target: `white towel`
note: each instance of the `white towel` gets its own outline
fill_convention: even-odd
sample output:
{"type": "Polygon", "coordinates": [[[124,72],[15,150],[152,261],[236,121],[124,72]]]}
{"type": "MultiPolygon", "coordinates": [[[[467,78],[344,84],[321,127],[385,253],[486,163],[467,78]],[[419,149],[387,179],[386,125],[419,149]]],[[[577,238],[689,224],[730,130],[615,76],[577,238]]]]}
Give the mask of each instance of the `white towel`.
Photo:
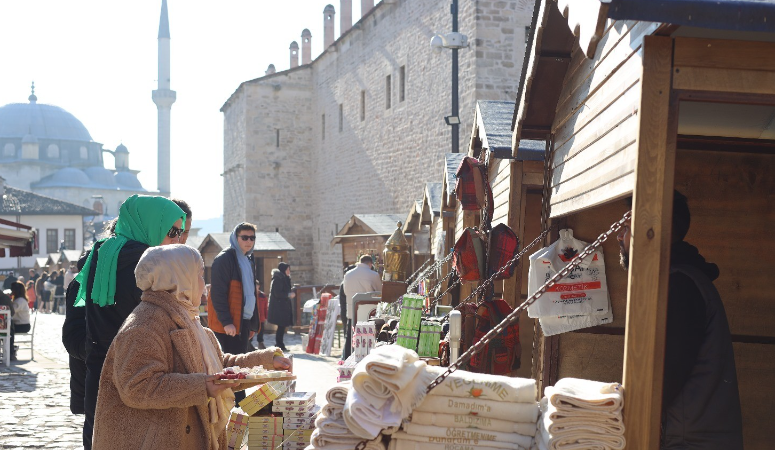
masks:
{"type": "Polygon", "coordinates": [[[415,352],[396,345],[391,345],[374,348],[356,367],[353,373],[353,386],[361,392],[360,380],[364,379],[359,375],[365,372],[370,376],[384,384],[389,390],[395,393],[406,387],[415,377],[418,371],[424,368],[424,362],[419,361],[419,357],[415,352]]]}
{"type": "MultiPolygon", "coordinates": [[[[446,377],[444,381],[432,390],[429,395],[441,395],[455,397],[475,398],[508,402],[516,402],[531,403],[536,401],[537,392],[536,381],[532,379],[483,374],[457,370],[446,377]]],[[[429,366],[428,370],[438,376],[448,368],[429,366]]]]}
{"type": "MultiPolygon", "coordinates": [[[[499,447],[492,447],[480,444],[474,446],[470,445],[464,445],[458,444],[454,445],[422,442],[414,440],[398,439],[391,439],[387,450],[445,450],[456,449],[465,450],[474,448],[477,450],[500,449],[499,447]]],[[[313,450],[308,448],[307,450],[313,450]]]]}
{"type": "Polygon", "coordinates": [[[545,394],[550,403],[560,410],[579,408],[591,411],[606,412],[612,412],[621,411],[623,399],[623,387],[618,383],[608,383],[572,378],[563,378],[556,383],[554,387],[546,387],[545,394]]]}
{"type": "Polygon", "coordinates": [[[348,436],[356,437],[349,429],[344,421],[343,417],[341,415],[336,418],[328,416],[319,416],[315,421],[315,427],[319,429],[328,436],[348,436]]]}
{"type": "Polygon", "coordinates": [[[540,409],[542,412],[542,416],[540,420],[551,434],[557,434],[565,432],[585,431],[589,432],[623,436],[625,430],[621,412],[614,413],[592,412],[585,411],[578,408],[571,411],[563,410],[559,410],[553,405],[549,404],[547,398],[543,398],[540,403],[540,409]]]}
{"type": "Polygon", "coordinates": [[[364,370],[353,374],[352,379],[353,384],[366,401],[368,401],[373,407],[381,408],[389,398],[393,397],[393,392],[383,383],[376,378],[372,377],[369,373],[364,370]]]}
{"type": "Polygon", "coordinates": [[[516,422],[536,423],[539,411],[537,403],[517,403],[499,402],[488,400],[477,400],[433,395],[425,398],[422,403],[414,409],[418,411],[433,412],[438,412],[443,411],[450,414],[473,414],[481,417],[496,418],[502,419],[507,418],[516,422]]]}
{"type": "Polygon", "coordinates": [[[526,447],[521,447],[516,443],[511,443],[495,441],[481,441],[463,438],[443,437],[432,437],[409,434],[404,431],[399,431],[392,435],[391,442],[396,441],[414,441],[422,444],[416,448],[426,450],[437,444],[441,449],[447,448],[451,448],[460,446],[477,448],[494,448],[510,450],[526,450],[526,447]]]}
{"type": "Polygon", "coordinates": [[[444,427],[463,427],[474,428],[482,430],[497,431],[511,433],[516,433],[528,436],[534,436],[536,431],[536,424],[527,422],[516,422],[467,414],[456,414],[434,413],[415,410],[411,417],[411,422],[423,425],[432,425],[444,427]]]}
{"type": "Polygon", "coordinates": [[[330,388],[326,394],[326,399],[329,404],[335,405],[344,406],[348,392],[352,386],[350,382],[342,382],[330,388]]]}
{"type": "Polygon", "coordinates": [[[332,437],[320,432],[320,429],[315,429],[311,435],[311,445],[316,448],[328,450],[352,450],[362,439],[357,437],[353,438],[346,438],[339,436],[332,437]]]}
{"type": "Polygon", "coordinates": [[[342,419],[343,415],[343,406],[334,405],[330,404],[326,404],[321,410],[318,416],[318,419],[323,418],[330,418],[335,420],[342,419]]]}
{"type": "Polygon", "coordinates": [[[553,435],[543,426],[539,426],[538,430],[542,440],[545,444],[547,450],[624,450],[626,441],[623,436],[591,433],[583,431],[564,433],[553,435]]]}
{"type": "Polygon", "coordinates": [[[347,401],[343,410],[344,421],[353,434],[364,439],[375,439],[383,428],[394,427],[401,425],[401,415],[397,412],[391,412],[392,399],[381,408],[376,408],[372,406],[361,397],[357,390],[351,389],[347,397],[347,401]]]}
{"type": "Polygon", "coordinates": [[[413,435],[442,438],[449,437],[467,439],[474,441],[489,443],[491,441],[495,441],[503,443],[515,443],[523,448],[530,448],[533,438],[515,433],[508,433],[492,431],[486,431],[468,428],[455,428],[441,427],[408,423],[404,423],[403,426],[404,431],[413,435]]]}

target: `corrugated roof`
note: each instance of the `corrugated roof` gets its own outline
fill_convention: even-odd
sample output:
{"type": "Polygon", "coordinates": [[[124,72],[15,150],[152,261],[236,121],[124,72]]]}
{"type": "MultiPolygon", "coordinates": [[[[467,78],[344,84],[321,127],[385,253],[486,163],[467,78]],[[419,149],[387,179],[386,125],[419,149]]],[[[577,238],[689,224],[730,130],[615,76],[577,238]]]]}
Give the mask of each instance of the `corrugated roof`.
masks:
{"type": "Polygon", "coordinates": [[[666,23],[705,28],[746,31],[769,32],[775,31],[775,0],[601,0],[602,3],[610,3],[607,15],[610,19],[623,20],[634,20],[666,23]]]}
{"type": "Polygon", "coordinates": [[[403,219],[400,215],[394,214],[356,214],[353,216],[358,219],[365,225],[379,235],[391,235],[396,229],[397,222],[401,222],[403,219]]]}
{"type": "Polygon", "coordinates": [[[455,187],[456,181],[456,173],[459,166],[461,162],[466,155],[461,153],[446,153],[445,157],[446,177],[447,195],[453,195],[455,187]]]}
{"type": "Polygon", "coordinates": [[[28,191],[17,189],[9,186],[5,186],[5,193],[0,204],[0,214],[7,215],[16,214],[27,215],[68,215],[91,216],[98,213],[94,210],[71,203],[38,194],[28,191]]]}
{"type": "MultiPolygon", "coordinates": [[[[279,232],[256,232],[256,241],[254,247],[254,251],[294,251],[295,249],[279,232]]],[[[231,234],[230,232],[226,232],[222,233],[211,233],[207,235],[222,249],[230,247],[229,239],[231,234]]]]}

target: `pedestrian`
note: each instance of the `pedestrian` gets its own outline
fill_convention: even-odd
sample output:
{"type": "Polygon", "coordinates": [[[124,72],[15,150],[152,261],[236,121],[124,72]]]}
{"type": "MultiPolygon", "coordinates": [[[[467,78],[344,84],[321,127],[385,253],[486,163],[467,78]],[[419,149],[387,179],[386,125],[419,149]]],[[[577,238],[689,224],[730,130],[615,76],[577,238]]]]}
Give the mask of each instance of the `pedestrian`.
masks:
{"type": "Polygon", "coordinates": [[[69,285],[76,276],[78,272],[77,266],[75,262],[71,262],[68,269],[64,275],[64,290],[66,291],[69,285]]]}
{"type": "Polygon", "coordinates": [[[30,268],[32,269],[29,269],[29,274],[28,281],[31,281],[35,282],[39,277],[39,275],[34,268],[30,268]]]}
{"type": "MultiPolygon", "coordinates": [[[[97,242],[87,255],[82,269],[72,283],[79,282],[75,306],[85,308],[86,336],[87,347],[84,409],[85,415],[83,432],[85,450],[92,449],[92,436],[100,375],[109,348],[122,323],[140,302],[141,291],[136,286],[134,269],[143,252],[149,247],[178,243],[183,230],[185,215],[179,207],[165,197],[132,195],[122,203],[115,226],[114,234],[97,242]]],[[[73,337],[63,335],[63,342],[73,337]]]]}
{"type": "Polygon", "coordinates": [[[181,208],[186,215],[185,228],[180,238],[180,243],[185,245],[189,236],[193,218],[190,206],[188,204],[186,201],[180,199],[172,198],[171,201],[172,201],[181,208]]]}
{"type": "MultiPolygon", "coordinates": [[[[339,291],[340,317],[344,328],[348,328],[349,328],[347,310],[347,297],[344,288],[344,281],[342,281],[339,291]]],[[[346,329],[345,332],[345,345],[342,351],[341,359],[345,360],[350,356],[352,348],[351,337],[351,333],[346,329]]],[[[356,267],[356,265],[352,264],[350,265],[346,265],[343,271],[345,274],[356,267]]]]}
{"type": "MultiPolygon", "coordinates": [[[[208,324],[215,334],[224,352],[236,355],[246,353],[248,349],[248,343],[254,332],[258,331],[260,321],[258,316],[255,283],[255,274],[252,254],[255,242],[256,225],[244,222],[236,225],[230,237],[230,247],[222,251],[214,258],[211,271],[210,298],[208,302],[208,324]]],[[[243,392],[236,396],[238,401],[245,397],[243,392]]]]}
{"type": "MultiPolygon", "coordinates": [[[[66,317],[62,329],[63,345],[68,353],[70,376],[70,409],[73,414],[85,414],[86,351],[86,308],[75,306],[80,286],[79,282],[75,280],[66,289],[66,317]]],[[[76,269],[81,269],[85,263],[88,255],[88,251],[84,251],[76,264],[76,269]]],[[[108,225],[109,233],[113,233],[115,226],[115,221],[110,221],[108,225]]]]}
{"type": "Polygon", "coordinates": [[[45,309],[48,291],[45,290],[45,283],[48,279],[48,272],[43,271],[39,278],[37,279],[35,284],[36,292],[36,297],[37,301],[35,309],[40,311],[45,312],[45,309]]]}
{"type": "Polygon", "coordinates": [[[16,281],[17,281],[17,277],[13,271],[11,271],[6,277],[3,282],[3,289],[4,291],[11,288],[11,284],[16,281]]]}
{"type": "Polygon", "coordinates": [[[268,313],[268,298],[264,292],[260,290],[260,281],[256,279],[257,304],[259,315],[260,324],[259,325],[259,329],[256,334],[257,346],[258,349],[265,349],[266,347],[264,341],[264,329],[268,313]]]}
{"type": "Polygon", "coordinates": [[[288,263],[280,262],[277,269],[273,269],[271,273],[272,277],[270,288],[270,292],[268,310],[268,322],[277,325],[276,338],[276,345],[285,352],[288,351],[284,344],[284,335],[287,327],[292,326],[294,322],[293,306],[290,299],[295,298],[295,294],[292,290],[291,277],[290,279],[291,267],[288,263]]]}
{"type": "Polygon", "coordinates": [[[54,294],[56,290],[56,285],[55,281],[58,276],[58,271],[54,270],[45,282],[43,286],[45,291],[45,303],[44,312],[50,313],[54,310],[52,305],[56,303],[56,298],[55,300],[54,294]]]}
{"type": "Polygon", "coordinates": [[[348,318],[349,323],[345,326],[346,338],[345,348],[342,353],[347,352],[348,356],[351,350],[351,346],[352,328],[357,321],[357,312],[353,307],[353,302],[354,296],[358,293],[364,293],[382,290],[382,280],[378,273],[372,270],[373,264],[373,258],[369,255],[362,255],[354,268],[345,274],[343,282],[343,287],[346,297],[346,309],[351,310],[353,317],[348,318]]]}
{"type": "Polygon", "coordinates": [[[94,449],[226,449],[226,427],[234,399],[233,384],[214,384],[214,375],[229,366],[251,367],[261,365],[268,369],[290,369],[290,362],[273,348],[237,355],[222,352],[213,333],[203,328],[198,317],[198,306],[204,286],[202,259],[197,250],[185,245],[147,248],[135,269],[137,285],[142,291],[141,304],[129,315],[117,335],[107,355],[100,385],[94,434],[94,449]]]}
{"type": "Polygon", "coordinates": [[[29,307],[32,311],[36,308],[37,298],[35,287],[35,283],[32,279],[26,282],[26,289],[29,307]]]}
{"type": "Polygon", "coordinates": [[[54,312],[59,312],[60,306],[63,306],[65,291],[65,269],[60,269],[56,278],[53,282],[55,284],[54,299],[54,312]]]}
{"type": "MultiPolygon", "coordinates": [[[[718,266],[705,260],[696,247],[684,241],[690,225],[690,212],[686,196],[674,190],[672,222],[672,234],[665,342],[665,354],[662,397],[661,450],[678,449],[743,450],[742,418],[733,347],[726,314],[719,294],[712,282],[719,276],[718,266]]],[[[630,226],[629,220],[617,237],[620,245],[620,258],[623,268],[629,269],[630,226]]]]}
{"type": "Polygon", "coordinates": [[[11,284],[11,296],[13,304],[13,314],[10,340],[11,348],[11,360],[16,360],[16,348],[14,345],[14,335],[17,333],[25,333],[29,332],[31,328],[30,319],[30,313],[25,285],[18,281],[11,284]]]}

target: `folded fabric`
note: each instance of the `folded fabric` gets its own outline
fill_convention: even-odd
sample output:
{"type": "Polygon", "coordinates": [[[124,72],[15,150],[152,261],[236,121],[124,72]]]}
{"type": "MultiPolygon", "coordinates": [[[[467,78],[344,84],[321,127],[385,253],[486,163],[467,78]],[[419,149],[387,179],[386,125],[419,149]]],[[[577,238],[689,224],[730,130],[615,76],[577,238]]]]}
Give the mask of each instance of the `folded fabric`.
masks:
{"type": "Polygon", "coordinates": [[[319,412],[318,418],[323,417],[328,417],[333,419],[342,418],[343,406],[328,404],[322,407],[320,414],[319,412]]]}
{"type": "Polygon", "coordinates": [[[483,417],[504,419],[502,418],[508,418],[516,422],[536,423],[539,409],[537,403],[517,403],[501,402],[489,400],[467,399],[456,397],[439,396],[435,395],[432,396],[426,396],[422,403],[415,408],[416,411],[435,412],[443,411],[450,414],[470,414],[483,417]]]}
{"type": "Polygon", "coordinates": [[[344,406],[348,392],[352,387],[350,382],[342,382],[329,389],[326,395],[326,399],[329,404],[335,405],[344,406]]]}
{"type": "Polygon", "coordinates": [[[536,423],[522,422],[516,422],[467,414],[456,414],[434,413],[422,411],[414,411],[411,417],[411,422],[423,425],[433,425],[443,427],[454,427],[473,428],[490,431],[497,431],[509,433],[516,433],[528,436],[534,436],[536,431],[536,423]]]}
{"type": "Polygon", "coordinates": [[[549,399],[549,403],[553,405],[560,410],[564,410],[576,408],[581,408],[592,411],[609,412],[614,412],[622,410],[623,394],[623,387],[618,383],[608,383],[572,378],[563,378],[552,387],[546,387],[545,396],[549,399]]]}
{"type": "MultiPolygon", "coordinates": [[[[508,402],[532,403],[536,401],[537,388],[535,379],[521,378],[484,374],[458,370],[446,377],[444,381],[432,390],[428,395],[441,395],[455,397],[475,398],[508,402]]],[[[436,377],[448,368],[443,367],[429,366],[427,370],[434,373],[436,377]]]]}
{"type": "Polygon", "coordinates": [[[381,435],[375,439],[366,442],[363,450],[386,450],[387,446],[383,443],[381,435]]]}
{"type": "Polygon", "coordinates": [[[389,427],[382,430],[382,435],[387,436],[389,436],[393,434],[401,428],[397,426],[395,427],[389,427]]]}
{"type": "Polygon", "coordinates": [[[339,436],[332,437],[322,433],[317,429],[312,432],[310,444],[316,448],[330,450],[352,450],[356,445],[362,441],[362,439],[356,437],[352,438],[346,438],[339,436]]]}
{"type": "MultiPolygon", "coordinates": [[[[479,444],[474,447],[470,445],[461,445],[459,444],[455,445],[423,442],[413,440],[397,439],[391,439],[391,440],[388,446],[388,450],[448,450],[456,448],[462,450],[474,448],[481,450],[495,449],[498,447],[492,447],[485,445],[479,444]]],[[[307,450],[313,450],[308,448],[307,450]]],[[[524,450],[528,449],[520,449],[524,450]]]]}
{"type": "Polygon", "coordinates": [[[492,431],[486,431],[468,428],[441,427],[429,425],[422,425],[414,423],[404,423],[403,428],[405,432],[414,435],[432,437],[448,437],[459,438],[488,443],[494,441],[505,443],[515,443],[523,448],[529,448],[532,443],[533,438],[515,433],[508,433],[492,431]]]}
{"type": "Polygon", "coordinates": [[[354,373],[351,381],[355,389],[373,406],[379,408],[383,407],[386,401],[394,395],[392,391],[383,383],[376,378],[371,376],[359,365],[354,373]]]}
{"type": "MultiPolygon", "coordinates": [[[[398,431],[392,435],[391,442],[398,441],[413,441],[422,444],[415,448],[419,450],[430,450],[434,448],[444,449],[453,446],[473,446],[478,449],[483,448],[493,448],[511,450],[527,450],[527,447],[521,447],[516,443],[493,441],[483,441],[465,438],[445,437],[433,437],[416,435],[408,433],[404,431],[398,431]]],[[[415,447],[407,446],[403,449],[411,449],[415,447]]]]}
{"type": "Polygon", "coordinates": [[[436,377],[435,373],[425,370],[428,367],[424,361],[418,361],[413,364],[421,367],[418,371],[416,376],[400,390],[394,393],[396,401],[394,401],[391,410],[395,412],[400,412],[402,418],[407,418],[417,406],[423,401],[427,394],[427,387],[436,377]]]}
{"type": "Polygon", "coordinates": [[[613,413],[591,412],[584,411],[579,408],[569,412],[558,410],[555,406],[548,403],[548,399],[543,398],[539,405],[542,412],[542,416],[541,421],[551,434],[556,434],[573,431],[584,431],[597,433],[623,436],[625,430],[622,417],[621,412],[613,413]]]}
{"type": "Polygon", "coordinates": [[[599,434],[583,431],[577,431],[553,435],[543,426],[539,426],[538,433],[545,444],[546,450],[624,450],[626,441],[623,436],[599,434]]]}
{"type": "Polygon", "coordinates": [[[419,360],[417,353],[399,346],[389,345],[375,348],[356,367],[353,373],[353,386],[360,388],[359,383],[364,372],[380,382],[394,393],[403,389],[414,379],[418,371],[425,367],[425,363],[419,360]]]}
{"type": "Polygon", "coordinates": [[[391,411],[392,399],[381,408],[376,408],[372,406],[361,397],[357,390],[351,389],[348,394],[347,401],[343,410],[344,421],[353,434],[363,439],[373,439],[377,437],[382,429],[390,427],[398,427],[401,423],[401,415],[397,412],[391,411]]]}
{"type": "Polygon", "coordinates": [[[315,422],[315,427],[327,435],[332,436],[345,436],[349,435],[353,437],[356,437],[349,429],[343,419],[344,418],[334,419],[327,417],[318,417],[315,422]]]}

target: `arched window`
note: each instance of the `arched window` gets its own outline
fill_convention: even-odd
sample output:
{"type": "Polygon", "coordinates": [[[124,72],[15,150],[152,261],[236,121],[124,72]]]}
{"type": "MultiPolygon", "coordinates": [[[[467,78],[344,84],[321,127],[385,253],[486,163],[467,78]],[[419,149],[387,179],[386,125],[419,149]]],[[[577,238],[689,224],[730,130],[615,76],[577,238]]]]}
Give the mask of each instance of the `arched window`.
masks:
{"type": "Polygon", "coordinates": [[[59,148],[56,144],[50,144],[47,149],[47,157],[50,158],[57,159],[60,157],[59,148]]]}
{"type": "Polygon", "coordinates": [[[3,156],[10,157],[16,156],[15,155],[15,147],[13,143],[6,143],[4,147],[3,154],[3,156]]]}

